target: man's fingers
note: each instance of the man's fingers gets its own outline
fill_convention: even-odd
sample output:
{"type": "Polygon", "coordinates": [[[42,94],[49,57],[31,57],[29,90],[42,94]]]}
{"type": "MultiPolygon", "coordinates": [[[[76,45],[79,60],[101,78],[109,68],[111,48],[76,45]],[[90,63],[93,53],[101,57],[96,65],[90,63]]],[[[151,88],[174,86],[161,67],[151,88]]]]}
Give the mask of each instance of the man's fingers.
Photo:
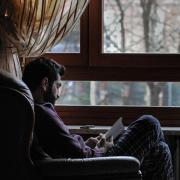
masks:
{"type": "Polygon", "coordinates": [[[105,134],[100,133],[99,136],[95,137],[97,138],[97,140],[105,139],[105,134]]]}
{"type": "Polygon", "coordinates": [[[104,139],[100,139],[98,143],[97,144],[98,147],[103,147],[105,142],[105,140],[104,139]]]}
{"type": "Polygon", "coordinates": [[[109,141],[109,142],[113,142],[113,136],[110,136],[109,141]]]}
{"type": "Polygon", "coordinates": [[[96,137],[97,140],[100,140],[101,138],[100,134],[99,136],[96,137]]]}

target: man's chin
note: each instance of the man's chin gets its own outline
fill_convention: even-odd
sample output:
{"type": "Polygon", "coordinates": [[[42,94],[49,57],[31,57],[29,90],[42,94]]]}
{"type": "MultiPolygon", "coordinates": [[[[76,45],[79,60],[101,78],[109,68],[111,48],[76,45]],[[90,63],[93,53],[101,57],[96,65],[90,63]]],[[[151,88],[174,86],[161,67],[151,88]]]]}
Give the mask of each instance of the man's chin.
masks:
{"type": "Polygon", "coordinates": [[[54,106],[55,105],[55,101],[48,101],[54,106]]]}

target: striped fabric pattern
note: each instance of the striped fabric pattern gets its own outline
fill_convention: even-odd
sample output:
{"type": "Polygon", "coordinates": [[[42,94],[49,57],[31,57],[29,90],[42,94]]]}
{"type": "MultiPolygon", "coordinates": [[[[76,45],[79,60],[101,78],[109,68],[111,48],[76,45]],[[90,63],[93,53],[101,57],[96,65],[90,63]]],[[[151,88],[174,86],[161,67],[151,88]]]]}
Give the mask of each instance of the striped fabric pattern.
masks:
{"type": "Polygon", "coordinates": [[[169,147],[166,142],[158,119],[150,115],[143,115],[138,119],[131,124],[124,133],[124,134],[119,137],[116,141],[114,146],[106,153],[106,156],[129,155],[137,157],[141,163],[141,170],[143,175],[143,179],[148,180],[174,180],[174,176],[173,169],[171,153],[169,147]]]}

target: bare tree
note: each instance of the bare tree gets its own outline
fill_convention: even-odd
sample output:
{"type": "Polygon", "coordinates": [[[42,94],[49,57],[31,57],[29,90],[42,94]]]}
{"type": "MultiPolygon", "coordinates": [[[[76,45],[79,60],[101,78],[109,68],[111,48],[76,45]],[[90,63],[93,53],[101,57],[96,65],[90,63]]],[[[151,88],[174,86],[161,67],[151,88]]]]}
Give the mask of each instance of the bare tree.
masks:
{"type": "Polygon", "coordinates": [[[148,88],[149,86],[150,94],[150,105],[153,106],[158,106],[162,104],[160,104],[161,100],[160,93],[162,93],[164,88],[166,84],[166,82],[147,82],[148,88]]]}
{"type": "Polygon", "coordinates": [[[143,27],[144,33],[144,40],[146,52],[149,52],[150,38],[149,33],[150,35],[150,17],[152,6],[155,1],[156,0],[140,0],[140,4],[142,8],[143,11],[142,14],[143,25],[144,29],[143,27]]]}
{"type": "Polygon", "coordinates": [[[115,1],[120,12],[121,16],[119,17],[121,17],[119,21],[119,23],[121,27],[121,34],[120,32],[121,36],[121,47],[122,51],[120,52],[125,52],[126,51],[125,44],[125,38],[126,40],[125,35],[124,20],[124,11],[122,7],[121,1],[117,0],[115,1]]]}
{"type": "Polygon", "coordinates": [[[116,18],[111,18],[114,20],[108,26],[104,25],[104,31],[105,37],[107,42],[105,43],[113,45],[116,49],[116,51],[121,52],[125,52],[127,51],[126,44],[126,38],[125,21],[125,13],[126,9],[128,9],[132,3],[132,1],[126,3],[126,6],[123,5],[121,1],[122,0],[117,0],[111,1],[113,0],[108,0],[108,8],[112,9],[115,17],[118,17],[116,18]],[[120,44],[119,46],[117,42],[113,36],[117,31],[117,29],[120,29],[118,39],[120,39],[120,44]]]}

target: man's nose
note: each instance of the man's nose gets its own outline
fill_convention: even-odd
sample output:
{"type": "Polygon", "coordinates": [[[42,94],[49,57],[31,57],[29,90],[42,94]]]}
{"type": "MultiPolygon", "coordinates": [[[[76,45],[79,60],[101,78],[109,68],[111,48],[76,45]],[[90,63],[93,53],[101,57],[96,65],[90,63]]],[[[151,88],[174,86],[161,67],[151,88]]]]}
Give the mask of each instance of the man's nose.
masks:
{"type": "Polygon", "coordinates": [[[61,93],[61,89],[60,87],[57,94],[57,98],[59,98],[61,93]]]}

